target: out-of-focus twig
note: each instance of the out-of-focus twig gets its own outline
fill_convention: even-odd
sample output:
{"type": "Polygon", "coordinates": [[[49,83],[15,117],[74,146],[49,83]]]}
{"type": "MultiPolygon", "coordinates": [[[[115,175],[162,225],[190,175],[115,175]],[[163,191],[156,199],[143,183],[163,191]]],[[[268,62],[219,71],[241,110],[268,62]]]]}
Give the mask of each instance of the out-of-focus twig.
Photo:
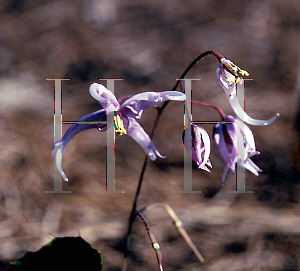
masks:
{"type": "Polygon", "coordinates": [[[173,223],[173,224],[182,238],[184,239],[196,256],[201,263],[204,263],[205,261],[203,257],[196,247],[191,239],[183,227],[182,224],[181,220],[178,217],[174,211],[168,204],[164,203],[156,203],[154,204],[143,208],[139,211],[141,212],[150,207],[157,206],[155,205],[160,205],[164,207],[167,212],[173,223]]]}
{"type": "Polygon", "coordinates": [[[178,217],[174,211],[169,205],[165,203],[161,203],[161,205],[165,208],[173,223],[177,230],[181,236],[186,242],[194,253],[198,259],[201,263],[204,263],[205,260],[204,260],[203,256],[202,256],[185,230],[182,226],[182,222],[181,221],[178,217]]]}

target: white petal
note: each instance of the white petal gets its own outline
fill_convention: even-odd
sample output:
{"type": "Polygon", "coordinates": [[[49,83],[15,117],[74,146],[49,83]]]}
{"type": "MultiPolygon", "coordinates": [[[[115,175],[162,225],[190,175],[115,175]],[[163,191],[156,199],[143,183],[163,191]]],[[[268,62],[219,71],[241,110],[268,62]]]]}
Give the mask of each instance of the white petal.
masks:
{"type": "Polygon", "coordinates": [[[245,162],[245,163],[244,167],[248,170],[252,172],[253,174],[257,176],[259,175],[258,172],[262,172],[262,171],[249,157],[245,162]]]}
{"type": "Polygon", "coordinates": [[[209,159],[206,164],[207,165],[212,168],[212,165],[209,159]]]}
{"type": "Polygon", "coordinates": [[[210,171],[206,166],[202,164],[202,166],[201,164],[198,168],[202,169],[210,173],[210,171]]]}
{"type": "Polygon", "coordinates": [[[239,118],[245,122],[249,124],[257,126],[261,126],[268,125],[275,121],[280,115],[279,113],[276,114],[271,118],[267,120],[260,120],[254,119],[247,115],[247,114],[240,105],[236,96],[235,94],[232,98],[228,99],[232,108],[239,118]]]}
{"type": "Polygon", "coordinates": [[[106,111],[108,113],[115,111],[117,111],[120,107],[120,106],[114,94],[109,90],[105,88],[102,84],[94,83],[90,86],[89,91],[91,95],[94,99],[98,100],[101,105],[106,111]]]}
{"type": "Polygon", "coordinates": [[[146,92],[135,95],[129,99],[124,102],[121,107],[124,112],[127,116],[139,119],[144,111],[153,106],[165,101],[170,100],[184,101],[186,97],[183,93],[175,91],[165,91],[163,92],[146,92]]]}
{"type": "Polygon", "coordinates": [[[56,166],[59,172],[63,178],[67,183],[68,179],[65,174],[63,170],[62,169],[62,157],[61,148],[58,148],[56,154],[56,166]]]}
{"type": "Polygon", "coordinates": [[[200,168],[204,169],[209,172],[211,172],[205,166],[207,163],[209,159],[210,151],[210,139],[208,134],[204,128],[197,126],[196,126],[201,132],[202,138],[204,145],[205,150],[204,155],[203,161],[201,165],[200,164],[200,168]],[[205,168],[203,168],[204,166],[205,168]]]}
{"type": "Polygon", "coordinates": [[[221,86],[225,92],[228,98],[232,96],[236,95],[236,90],[235,77],[225,69],[222,66],[222,64],[218,66],[216,70],[216,74],[219,80],[219,82],[221,86]],[[226,79],[233,80],[233,82],[228,82],[228,80],[226,79]]]}
{"type": "Polygon", "coordinates": [[[186,97],[186,95],[180,92],[174,91],[163,91],[165,92],[161,92],[161,97],[165,98],[163,99],[178,101],[185,101],[186,97]]]}

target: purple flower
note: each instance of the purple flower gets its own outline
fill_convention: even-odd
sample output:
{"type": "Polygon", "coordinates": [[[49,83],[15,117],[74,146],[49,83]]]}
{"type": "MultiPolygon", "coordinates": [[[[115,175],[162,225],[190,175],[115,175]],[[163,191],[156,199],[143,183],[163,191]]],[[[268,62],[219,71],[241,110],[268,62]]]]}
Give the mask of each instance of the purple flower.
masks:
{"type": "Polygon", "coordinates": [[[87,129],[96,128],[100,131],[105,131],[107,128],[106,120],[108,115],[113,114],[114,118],[115,132],[117,137],[124,134],[127,134],[135,140],[142,148],[146,154],[151,160],[155,160],[157,156],[164,158],[156,149],[153,143],[148,135],[135,119],[140,119],[140,118],[144,110],[165,101],[169,100],[184,101],[186,96],[183,93],[175,91],[153,92],[146,92],[135,95],[120,105],[115,95],[101,84],[94,83],[90,86],[89,91],[92,97],[99,101],[103,109],[83,117],[77,123],[73,125],[67,130],[62,139],[54,143],[52,155],[56,147],[61,145],[61,151],[59,148],[56,154],[56,166],[66,182],[68,180],[61,167],[61,156],[65,148],[71,139],[78,133],[87,129]]]}
{"type": "Polygon", "coordinates": [[[232,108],[239,118],[245,122],[252,125],[260,126],[264,125],[268,125],[275,121],[279,117],[279,113],[275,114],[273,117],[268,120],[259,120],[251,118],[244,110],[239,103],[237,97],[237,83],[242,84],[243,80],[242,76],[249,76],[248,72],[242,70],[237,66],[229,60],[222,58],[219,65],[216,70],[216,74],[219,80],[220,85],[224,90],[228,98],[230,104],[232,108]]]}
{"type": "Polygon", "coordinates": [[[240,83],[240,85],[243,81],[243,78],[239,76],[238,72],[240,72],[242,76],[243,75],[249,76],[248,72],[242,70],[233,63],[230,61],[224,58],[220,59],[221,64],[217,67],[216,72],[220,84],[229,98],[232,98],[235,94],[236,96],[236,83],[240,83]]]}
{"type": "MultiPolygon", "coordinates": [[[[256,151],[254,138],[250,128],[241,121],[229,115],[223,121],[216,124],[214,128],[213,133],[214,140],[218,149],[226,164],[225,172],[227,172],[228,168],[235,174],[235,165],[236,163],[240,166],[250,171],[255,175],[258,176],[258,172],[262,172],[262,170],[250,159],[252,156],[260,154],[260,152],[256,151]],[[244,144],[238,145],[238,137],[244,139],[244,144]]],[[[226,177],[225,173],[222,178],[222,184],[223,186],[226,177]]]]}
{"type": "Polygon", "coordinates": [[[193,160],[197,163],[198,167],[209,172],[211,171],[206,166],[207,164],[209,167],[213,167],[212,166],[209,160],[210,150],[210,141],[209,136],[205,129],[201,127],[199,127],[191,123],[190,127],[186,128],[183,133],[182,137],[184,144],[185,148],[187,152],[193,160]]]}

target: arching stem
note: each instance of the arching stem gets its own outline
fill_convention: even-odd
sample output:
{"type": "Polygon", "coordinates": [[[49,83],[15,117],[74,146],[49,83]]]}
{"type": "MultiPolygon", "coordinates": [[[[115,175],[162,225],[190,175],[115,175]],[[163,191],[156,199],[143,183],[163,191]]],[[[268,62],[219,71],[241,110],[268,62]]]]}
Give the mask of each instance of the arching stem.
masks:
{"type": "MultiPolygon", "coordinates": [[[[137,203],[141,189],[141,187],[146,168],[147,167],[148,157],[146,156],[141,172],[134,200],[129,219],[127,234],[126,233],[125,241],[124,256],[122,266],[122,271],[126,271],[126,258],[128,254],[128,247],[130,232],[131,234],[132,225],[135,219],[136,215],[136,209],[137,203]]],[[[199,60],[210,54],[214,56],[220,61],[223,57],[222,55],[214,51],[209,50],[203,53],[196,57],[191,63],[185,70],[179,79],[183,79],[187,74],[199,60]]],[[[165,101],[161,107],[157,107],[157,114],[150,136],[152,140],[162,113],[168,104],[170,100],[166,101],[165,101]]],[[[180,82],[178,79],[176,83],[172,89],[172,92],[176,90],[180,82]]]]}

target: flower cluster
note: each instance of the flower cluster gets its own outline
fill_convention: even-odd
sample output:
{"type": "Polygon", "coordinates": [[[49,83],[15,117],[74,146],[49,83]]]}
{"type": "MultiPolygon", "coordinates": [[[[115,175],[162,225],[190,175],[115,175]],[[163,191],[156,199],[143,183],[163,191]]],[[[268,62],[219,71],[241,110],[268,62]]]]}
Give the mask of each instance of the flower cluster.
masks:
{"type": "MultiPolygon", "coordinates": [[[[109,124],[107,121],[107,116],[113,116],[115,132],[116,136],[128,135],[136,141],[144,151],[151,161],[155,160],[157,156],[164,158],[157,150],[149,136],[140,125],[137,120],[141,118],[142,113],[149,108],[157,105],[162,102],[171,101],[185,101],[186,97],[182,92],[173,91],[155,92],[148,92],[140,93],[128,99],[121,105],[113,93],[102,85],[94,82],[89,89],[90,95],[99,102],[102,107],[100,110],[85,116],[67,130],[62,139],[54,143],[52,155],[57,147],[56,157],[56,166],[66,182],[68,180],[62,169],[61,160],[62,153],[71,139],[80,132],[89,129],[95,128],[102,132],[106,130],[109,124]]],[[[256,150],[254,138],[250,129],[245,123],[252,125],[267,125],[273,122],[280,115],[277,114],[268,120],[259,120],[251,118],[243,109],[239,103],[237,97],[237,84],[243,83],[243,76],[248,76],[249,74],[216,52],[210,51],[218,59],[220,63],[216,70],[216,74],[220,84],[223,89],[233,110],[237,114],[237,119],[229,115],[225,115],[222,110],[213,105],[208,106],[217,109],[221,116],[222,120],[215,125],[213,131],[213,138],[219,152],[224,160],[226,165],[221,184],[223,185],[229,168],[235,174],[236,163],[256,175],[262,171],[251,159],[252,156],[260,154],[256,150]],[[238,145],[238,138],[242,138],[244,143],[238,145]]],[[[186,151],[197,164],[200,169],[210,172],[208,167],[213,168],[209,159],[210,153],[210,139],[208,134],[203,128],[193,124],[190,118],[189,123],[185,129],[183,135],[183,141],[186,151]]],[[[198,104],[209,105],[200,102],[198,104]]]]}
{"type": "MultiPolygon", "coordinates": [[[[217,54],[220,64],[216,69],[216,74],[220,84],[224,90],[231,106],[238,118],[228,115],[226,116],[217,106],[209,105],[209,106],[217,109],[221,116],[222,120],[215,125],[213,131],[213,138],[218,150],[226,164],[221,183],[223,186],[229,168],[234,174],[236,164],[248,170],[257,176],[262,171],[250,158],[261,153],[256,150],[253,134],[251,130],[245,123],[258,126],[271,124],[279,115],[278,113],[268,120],[259,120],[251,118],[242,108],[237,99],[237,84],[243,82],[243,76],[249,76],[248,72],[241,69],[229,60],[218,54],[217,54]],[[238,145],[238,137],[243,139],[244,144],[238,145]]],[[[193,160],[197,163],[198,167],[209,172],[209,170],[205,165],[212,166],[209,160],[210,150],[210,142],[208,134],[204,129],[193,124],[190,119],[190,127],[187,128],[185,134],[190,140],[183,139],[186,150],[193,160]]],[[[200,103],[207,106],[208,104],[200,103]]]]}

